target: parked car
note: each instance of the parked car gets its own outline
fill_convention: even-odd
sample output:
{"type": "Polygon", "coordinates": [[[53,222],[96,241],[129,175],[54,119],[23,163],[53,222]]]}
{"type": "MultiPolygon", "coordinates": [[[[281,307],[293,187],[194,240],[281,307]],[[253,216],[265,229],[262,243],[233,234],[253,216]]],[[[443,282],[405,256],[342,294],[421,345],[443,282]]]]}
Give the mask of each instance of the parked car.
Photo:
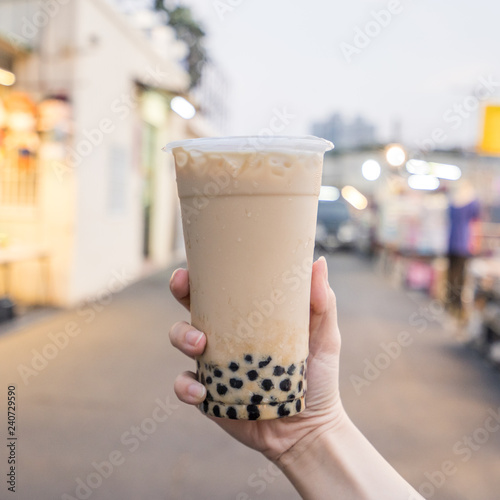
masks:
{"type": "Polygon", "coordinates": [[[316,246],[322,250],[329,252],[339,249],[350,249],[354,246],[356,229],[346,203],[340,199],[333,201],[328,201],[320,200],[318,206],[317,228],[316,235],[316,246]]]}

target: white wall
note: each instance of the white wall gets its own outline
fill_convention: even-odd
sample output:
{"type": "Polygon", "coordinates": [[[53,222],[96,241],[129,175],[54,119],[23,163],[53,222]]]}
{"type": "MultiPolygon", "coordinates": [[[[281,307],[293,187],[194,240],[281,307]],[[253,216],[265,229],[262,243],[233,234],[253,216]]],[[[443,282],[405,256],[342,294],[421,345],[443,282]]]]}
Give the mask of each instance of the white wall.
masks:
{"type": "MultiPolygon", "coordinates": [[[[75,151],[88,154],[80,160],[76,170],[78,191],[75,227],[75,250],[70,297],[71,302],[105,291],[115,272],[137,277],[142,273],[142,176],[139,168],[141,134],[138,102],[134,79],[160,87],[181,88],[187,84],[187,76],[175,63],[161,60],[140,36],[132,37],[127,21],[100,0],[77,0],[78,29],[76,35],[76,44],[80,52],[74,71],[74,103],[76,126],[74,145],[75,151]],[[91,140],[96,144],[89,147],[91,140]]],[[[167,193],[172,179],[164,172],[165,164],[158,172],[158,187],[167,193]]],[[[158,232],[157,255],[164,251],[165,244],[158,232]]],[[[163,220],[157,217],[156,223],[159,228],[163,220]]],[[[166,211],[169,202],[160,208],[166,211]]],[[[168,212],[162,217],[165,224],[168,212]]]]}

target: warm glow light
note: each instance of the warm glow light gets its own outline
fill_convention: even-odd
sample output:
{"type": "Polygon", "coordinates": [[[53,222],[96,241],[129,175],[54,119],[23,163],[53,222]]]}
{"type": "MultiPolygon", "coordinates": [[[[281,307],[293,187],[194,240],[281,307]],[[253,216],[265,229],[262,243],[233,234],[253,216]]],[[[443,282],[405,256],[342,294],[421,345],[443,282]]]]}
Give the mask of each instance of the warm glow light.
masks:
{"type": "Polygon", "coordinates": [[[408,184],[410,188],[418,190],[435,190],[439,187],[440,183],[439,179],[434,176],[430,175],[411,175],[408,179],[408,184]]]}
{"type": "Polygon", "coordinates": [[[15,83],[16,79],[15,75],[11,72],[0,68],[0,85],[9,86],[13,85],[15,83]]]}
{"type": "Polygon", "coordinates": [[[406,158],[406,154],[403,148],[399,145],[392,145],[387,149],[386,154],[386,158],[388,163],[392,166],[397,167],[403,164],[406,158]]]}
{"type": "Polygon", "coordinates": [[[196,113],[194,106],[188,101],[184,98],[180,96],[175,96],[171,101],[170,108],[176,113],[180,116],[185,119],[190,119],[194,117],[196,113]]]}
{"type": "Polygon", "coordinates": [[[342,190],[342,195],[346,201],[352,205],[355,209],[361,210],[365,209],[368,205],[367,198],[355,188],[352,186],[345,186],[342,190]]]}
{"type": "Polygon", "coordinates": [[[321,186],[320,190],[319,199],[321,201],[335,201],[339,199],[340,195],[339,189],[333,186],[321,186]]]}
{"type": "Polygon", "coordinates": [[[381,168],[379,163],[373,159],[369,159],[364,162],[362,166],[362,174],[364,178],[370,181],[373,181],[379,178],[381,172],[381,168]]]}

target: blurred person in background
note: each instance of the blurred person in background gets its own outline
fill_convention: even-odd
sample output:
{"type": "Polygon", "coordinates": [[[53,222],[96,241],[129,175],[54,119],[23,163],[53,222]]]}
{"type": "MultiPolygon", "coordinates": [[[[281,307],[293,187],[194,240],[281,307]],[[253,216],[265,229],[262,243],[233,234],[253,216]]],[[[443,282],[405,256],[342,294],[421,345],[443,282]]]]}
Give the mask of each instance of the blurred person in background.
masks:
{"type": "Polygon", "coordinates": [[[480,207],[475,190],[470,181],[461,180],[450,194],[449,220],[450,226],[448,248],[447,300],[447,309],[451,314],[459,319],[463,319],[462,291],[464,286],[466,265],[468,260],[475,252],[477,245],[475,241],[476,232],[474,226],[479,221],[480,207]]]}

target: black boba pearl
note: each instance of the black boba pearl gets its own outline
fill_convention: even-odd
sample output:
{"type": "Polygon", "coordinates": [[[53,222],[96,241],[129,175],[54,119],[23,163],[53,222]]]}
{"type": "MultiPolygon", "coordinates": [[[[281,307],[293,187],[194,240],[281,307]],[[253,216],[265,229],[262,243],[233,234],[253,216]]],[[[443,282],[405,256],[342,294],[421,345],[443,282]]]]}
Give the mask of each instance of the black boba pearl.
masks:
{"type": "Polygon", "coordinates": [[[300,375],[303,375],[304,371],[304,365],[305,364],[301,365],[300,371],[300,375]]]}
{"type": "Polygon", "coordinates": [[[258,407],[255,405],[248,405],[247,407],[248,415],[248,419],[251,420],[256,420],[260,417],[260,413],[258,407]]]}
{"type": "Polygon", "coordinates": [[[261,384],[261,387],[266,391],[270,391],[273,387],[274,389],[274,385],[271,379],[264,379],[261,384]]]}
{"type": "Polygon", "coordinates": [[[275,366],[274,368],[273,375],[276,376],[280,376],[284,374],[286,369],[281,366],[275,366]]]}
{"type": "Polygon", "coordinates": [[[296,411],[299,412],[300,412],[302,404],[300,399],[297,399],[296,403],[295,407],[296,405],[296,411]]]}
{"type": "Polygon", "coordinates": [[[220,409],[218,405],[215,405],[213,408],[213,412],[214,416],[219,417],[221,416],[220,411],[220,409]]]}
{"type": "Polygon", "coordinates": [[[296,394],[292,393],[288,395],[287,400],[291,401],[295,399],[295,395],[296,394]]]}
{"type": "Polygon", "coordinates": [[[252,363],[253,362],[253,358],[252,355],[248,354],[244,356],[244,360],[248,363],[252,363]]]}
{"type": "Polygon", "coordinates": [[[237,419],[237,413],[235,409],[236,408],[229,406],[226,411],[226,415],[231,419],[237,419]]]}
{"type": "Polygon", "coordinates": [[[217,386],[217,392],[219,395],[223,395],[226,394],[228,389],[227,388],[224,384],[218,383],[217,386]]]}
{"type": "Polygon", "coordinates": [[[285,404],[281,404],[278,408],[278,415],[284,417],[284,416],[288,416],[290,414],[290,410],[287,409],[285,404]]]}
{"type": "Polygon", "coordinates": [[[201,367],[200,361],[198,360],[196,361],[198,369],[201,367]]]}
{"type": "Polygon", "coordinates": [[[291,364],[288,369],[287,371],[288,375],[291,375],[295,372],[296,368],[295,364],[291,364]]]}
{"type": "Polygon", "coordinates": [[[240,389],[243,385],[243,381],[241,379],[237,378],[231,378],[229,381],[231,387],[236,389],[240,389]]]}
{"type": "Polygon", "coordinates": [[[271,407],[272,406],[276,406],[280,403],[276,401],[273,401],[269,403],[271,407]]]}
{"type": "Polygon", "coordinates": [[[232,361],[229,365],[229,369],[234,372],[238,370],[239,369],[239,365],[237,363],[233,362],[232,361]]]}
{"type": "Polygon", "coordinates": [[[266,360],[262,361],[260,361],[258,365],[260,369],[266,366],[271,362],[272,358],[269,356],[266,360]]]}
{"type": "Polygon", "coordinates": [[[223,374],[221,370],[217,368],[213,371],[215,377],[221,378],[223,374]]]}
{"type": "Polygon", "coordinates": [[[291,386],[291,380],[289,379],[285,379],[280,382],[280,386],[279,384],[281,390],[286,392],[290,390],[291,386]]]}
{"type": "Polygon", "coordinates": [[[206,379],[206,384],[209,385],[212,383],[212,378],[209,376],[207,376],[206,379]]]}
{"type": "Polygon", "coordinates": [[[203,373],[201,373],[200,380],[201,384],[203,384],[204,386],[205,382],[205,377],[203,373]]]}
{"type": "Polygon", "coordinates": [[[207,400],[205,399],[203,402],[203,409],[204,413],[207,413],[208,411],[209,404],[207,400]]]}
{"type": "Polygon", "coordinates": [[[247,375],[250,381],[252,381],[256,380],[258,376],[258,372],[255,370],[249,370],[251,371],[247,372],[247,375]]]}
{"type": "Polygon", "coordinates": [[[303,380],[299,381],[298,386],[298,391],[301,392],[303,387],[303,382],[301,381],[303,380]]]}
{"type": "Polygon", "coordinates": [[[206,400],[211,401],[213,401],[213,397],[210,392],[210,391],[207,390],[206,399],[206,400]]]}
{"type": "Polygon", "coordinates": [[[251,398],[251,402],[254,404],[258,404],[262,402],[263,398],[263,396],[258,394],[253,394],[251,398]]]}

